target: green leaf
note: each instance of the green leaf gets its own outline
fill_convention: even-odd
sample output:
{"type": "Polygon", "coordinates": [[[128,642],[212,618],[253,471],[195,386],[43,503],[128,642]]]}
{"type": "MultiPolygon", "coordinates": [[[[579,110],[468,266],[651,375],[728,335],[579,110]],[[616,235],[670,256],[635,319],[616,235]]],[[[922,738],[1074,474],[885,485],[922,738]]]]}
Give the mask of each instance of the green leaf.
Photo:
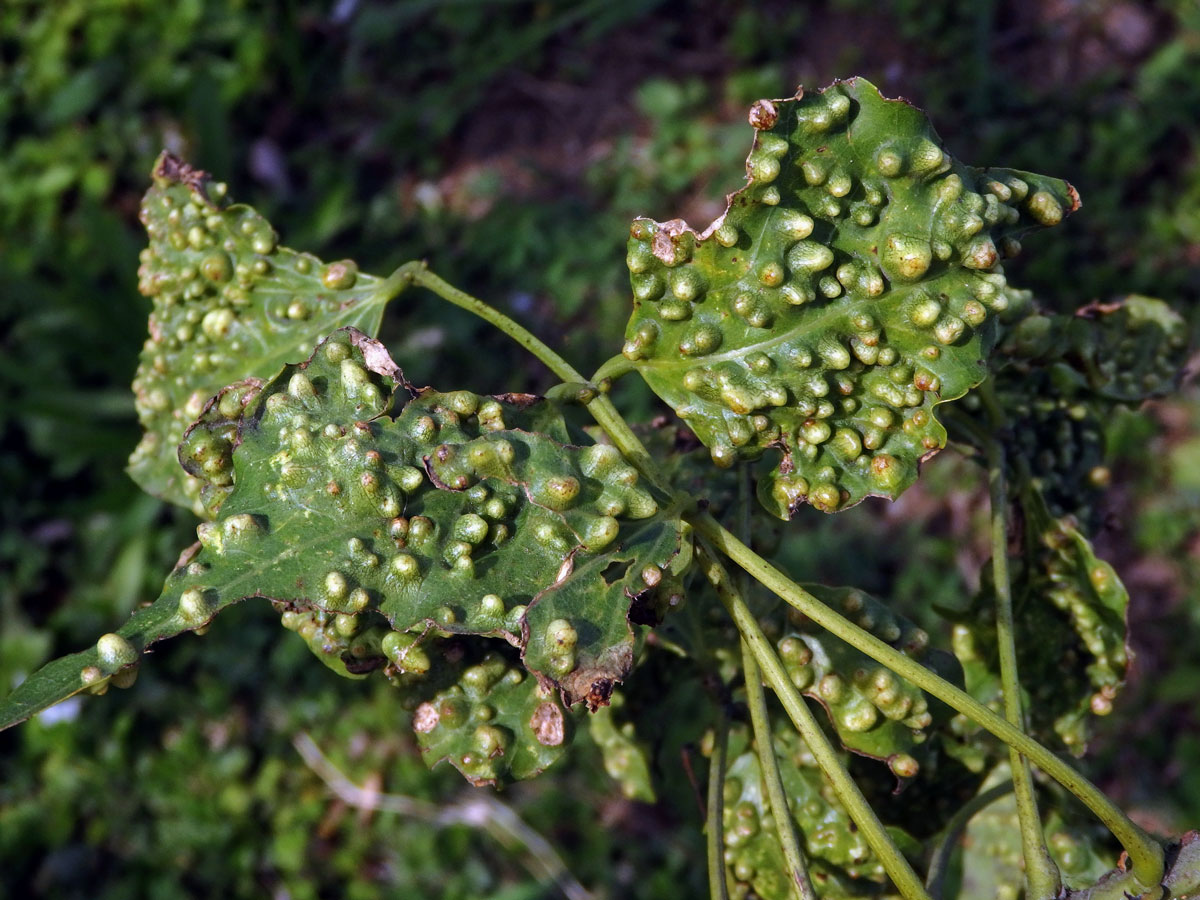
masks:
{"type": "MultiPolygon", "coordinates": [[[[381,345],[352,328],[335,332],[307,362],[287,367],[264,385],[238,383],[214,399],[181,448],[217,518],[198,526],[199,544],[185,553],[158,600],[121,630],[137,654],[154,641],[203,626],[221,609],[246,597],[269,598],[333,668],[352,675],[391,663],[391,674],[420,677],[399,637],[378,638],[378,623],[423,636],[479,635],[497,638],[520,650],[523,661],[544,687],[560,689],[565,703],[601,706],[632,666],[635,637],[631,623],[651,621],[671,600],[691,559],[689,533],[674,509],[661,510],[616,449],[606,445],[574,446],[565,442],[566,428],[552,404],[524,394],[491,399],[463,391],[445,394],[411,388],[381,345]],[[394,418],[388,414],[394,390],[409,400],[394,418]],[[344,643],[362,629],[370,638],[344,643]]],[[[81,688],[80,669],[94,660],[73,657],[68,671],[57,662],[31,677],[0,708],[0,723],[11,724],[81,688]]]]}
{"type": "MultiPolygon", "coordinates": [[[[1020,494],[1025,513],[1026,552],[1014,570],[1013,586],[1018,666],[1035,736],[1054,731],[1074,755],[1084,753],[1092,715],[1108,715],[1123,684],[1130,659],[1126,643],[1128,594],[1111,564],[1097,557],[1090,543],[1069,518],[1052,518],[1035,489],[1027,488],[1020,494]]],[[[1000,691],[995,645],[994,601],[986,579],[970,613],[956,626],[954,648],[966,674],[968,690],[983,703],[999,699],[1000,691]]],[[[975,730],[959,717],[964,734],[975,730]]]]}
{"type": "MultiPolygon", "coordinates": [[[[1177,388],[1188,355],[1187,321],[1162,300],[1133,294],[1117,302],[1088,304],[1071,316],[1031,314],[1016,324],[1006,336],[1001,350],[1018,362],[1032,360],[1044,366],[1059,361],[1066,367],[1056,372],[1063,391],[1073,387],[1078,394],[1100,401],[1100,408],[1109,408],[1114,403],[1136,404],[1151,398],[1165,396],[1177,388]]],[[[1016,365],[1021,376],[1028,374],[1028,365],[1016,365]]]]}
{"type": "Polygon", "coordinates": [[[622,794],[627,798],[648,803],[656,802],[656,795],[651,779],[646,751],[635,737],[633,723],[626,721],[622,723],[617,722],[618,714],[623,712],[624,698],[619,694],[613,694],[611,705],[596,711],[588,717],[589,733],[601,752],[606,772],[620,787],[622,794]]]}
{"type": "MultiPolygon", "coordinates": [[[[858,650],[795,616],[790,616],[791,626],[786,626],[776,646],[794,684],[805,694],[824,705],[830,721],[843,747],[861,755],[885,760],[898,778],[910,778],[919,771],[912,753],[927,740],[934,717],[930,698],[921,690],[875,662],[858,650]]],[[[929,647],[929,634],[890,610],[882,601],[854,588],[807,585],[806,589],[825,604],[842,612],[861,626],[955,683],[962,683],[961,667],[950,653],[929,647]]]]}
{"type": "MultiPolygon", "coordinates": [[[[947,884],[945,896],[962,900],[995,900],[999,897],[1015,896],[1024,878],[1022,842],[1014,795],[1010,794],[991,803],[972,817],[961,839],[960,862],[961,870],[958,884],[947,884]]],[[[1041,799],[1042,806],[1047,808],[1043,828],[1047,846],[1062,876],[1064,889],[1078,889],[1094,883],[1112,867],[1114,859],[1104,848],[1106,833],[1091,823],[1080,825],[1065,817],[1055,806],[1063,799],[1055,794],[1045,793],[1041,799]]],[[[1010,779],[1010,769],[1008,762],[1001,762],[990,772],[979,792],[1010,779]]]]}
{"type": "Polygon", "coordinates": [[[747,163],[748,185],[730,197],[727,212],[699,234],[681,220],[633,222],[628,252],[635,306],[623,351],[657,394],[670,404],[709,448],[714,461],[723,467],[777,448],[782,454],[778,467],[759,481],[759,497],[772,513],[788,519],[803,501],[830,512],[874,495],[895,498],[917,478],[918,463],[945,445],[946,433],[933,408],[981,383],[994,336],[993,316],[1009,302],[999,258],[1017,251],[1016,235],[1030,228],[1055,224],[1079,205],[1074,189],[1063,181],[1011,170],[970,168],[947,155],[924,115],[905,101],[885,99],[864,79],[853,79],[795,99],[757,102],[749,118],[758,131],[747,163]]]}
{"type": "Polygon", "coordinates": [[[153,183],[142,202],[141,217],[151,241],[140,257],[139,288],[152,302],[149,331],[133,386],[139,419],[146,433],[128,462],[130,475],[148,493],[207,514],[198,497],[199,484],[175,461],[175,450],[186,430],[218,390],[239,379],[271,377],[285,362],[306,358],[322,337],[340,326],[354,326],[372,335],[377,332],[386,302],[399,291],[393,283],[359,272],[351,260],[324,264],[317,258],[282,247],[272,226],[251,208],[227,201],[226,186],[164,151],[154,166],[153,183]]]}
{"type": "Polygon", "coordinates": [[[504,778],[527,779],[538,775],[561,757],[570,742],[572,724],[553,690],[545,689],[519,665],[492,651],[476,663],[462,668],[457,681],[417,706],[413,716],[413,726],[422,755],[430,766],[447,759],[474,785],[493,784],[504,778]]]}
{"type": "MultiPolygon", "coordinates": [[[[833,794],[802,739],[792,730],[784,726],[775,729],[774,743],[784,787],[801,839],[814,886],[823,897],[858,897],[878,891],[888,884],[884,870],[833,794]]],[[[742,730],[731,735],[731,754],[725,780],[723,831],[725,836],[727,873],[732,883],[749,887],[764,900],[789,900],[794,896],[762,778],[758,754],[747,747],[749,736],[742,730]]],[[[899,828],[887,828],[902,849],[912,853],[918,849],[916,842],[899,828]]]]}

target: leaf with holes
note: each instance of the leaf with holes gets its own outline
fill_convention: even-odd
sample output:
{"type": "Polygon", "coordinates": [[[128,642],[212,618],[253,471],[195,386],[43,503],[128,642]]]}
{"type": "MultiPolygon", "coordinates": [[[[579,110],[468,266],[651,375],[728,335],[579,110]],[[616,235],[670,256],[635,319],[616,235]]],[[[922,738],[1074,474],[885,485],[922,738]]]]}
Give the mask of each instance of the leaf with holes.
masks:
{"type": "Polygon", "coordinates": [[[755,104],[749,117],[757,132],[747,164],[747,186],[729,197],[728,210],[700,234],[682,221],[635,220],[627,253],[635,304],[623,351],[654,391],[671,405],[709,448],[715,463],[725,466],[778,449],[781,462],[759,482],[759,497],[772,513],[788,519],[804,501],[830,512],[874,495],[895,498],[916,479],[919,462],[945,445],[946,433],[933,410],[983,381],[994,334],[994,316],[1008,303],[1000,257],[1018,252],[1017,235],[1033,227],[1054,225],[1079,205],[1074,189],[1063,181],[1011,170],[970,168],[947,155],[924,115],[905,101],[885,99],[864,79],[851,79],[814,94],[755,104]]]}
{"type": "Polygon", "coordinates": [[[153,495],[190,508],[202,517],[208,512],[198,498],[199,482],[176,463],[174,450],[211,395],[237,379],[270,377],[286,362],[306,358],[322,337],[340,326],[354,326],[372,335],[378,330],[386,302],[399,291],[396,285],[358,271],[353,261],[326,262],[281,246],[272,226],[250,207],[228,202],[225,186],[164,151],[154,166],[152,185],[142,202],[141,218],[151,241],[140,257],[139,288],[152,302],[149,330],[133,386],[139,419],[146,433],[129,460],[129,472],[138,485],[153,495]]]}

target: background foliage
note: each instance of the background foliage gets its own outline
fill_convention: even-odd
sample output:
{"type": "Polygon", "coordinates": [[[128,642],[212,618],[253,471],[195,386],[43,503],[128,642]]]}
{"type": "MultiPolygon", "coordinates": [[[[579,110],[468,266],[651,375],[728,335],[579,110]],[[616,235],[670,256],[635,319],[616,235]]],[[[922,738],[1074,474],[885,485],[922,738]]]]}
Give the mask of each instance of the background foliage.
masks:
{"type": "MultiPolygon", "coordinates": [[[[1194,321],[1200,282],[1200,75],[1200,14],[1189,0],[983,3],[923,0],[763,3],[739,14],[716,0],[539,2],[310,2],[17,0],[0,8],[0,630],[0,679],[6,687],[47,658],[81,647],[152,596],[195,522],[140,493],[122,469],[139,435],[129,389],[148,306],[137,293],[138,205],[154,157],[165,146],[218,175],[282,229],[285,241],[332,259],[351,254],[375,272],[424,256],[446,277],[530,323],[586,372],[618,349],[629,303],[623,254],[628,222],[638,214],[708,221],[738,180],[750,101],[858,73],[928,109],[957,154],[1070,178],[1086,206],[1009,273],[1059,311],[1133,291],[1165,297],[1194,321]]],[[[303,729],[356,781],[446,804],[467,790],[453,770],[428,774],[407,737],[389,727],[389,697],[321,671],[267,609],[245,606],[217,620],[213,637],[166,644],[122,703],[78,701],[0,738],[0,891],[65,897],[193,894],[548,897],[521,860],[478,831],[350,810],[335,801],[289,743],[303,729]]],[[[1109,423],[1113,478],[1098,546],[1130,586],[1137,669],[1116,711],[1121,739],[1102,734],[1092,749],[1108,791],[1155,828],[1177,831],[1200,820],[1200,715],[1194,698],[1200,501],[1200,401],[1194,393],[1109,423]]],[[[641,805],[597,778],[599,753],[573,753],[565,790],[533,781],[503,798],[563,851],[580,882],[612,896],[663,897],[702,893],[698,817],[684,774],[693,734],[666,735],[652,762],[670,788],[656,805],[641,805]]],[[[788,555],[805,577],[961,608],[975,588],[968,577],[985,555],[979,499],[947,458],[928,467],[919,487],[893,506],[871,501],[832,520],[805,509],[788,555]]],[[[407,297],[390,311],[383,338],[417,384],[465,372],[473,389],[538,390],[548,378],[533,362],[488,337],[475,320],[407,297]]],[[[657,699],[647,672],[627,692],[635,715],[657,699]]],[[[648,393],[633,399],[635,416],[657,410],[648,393]]]]}

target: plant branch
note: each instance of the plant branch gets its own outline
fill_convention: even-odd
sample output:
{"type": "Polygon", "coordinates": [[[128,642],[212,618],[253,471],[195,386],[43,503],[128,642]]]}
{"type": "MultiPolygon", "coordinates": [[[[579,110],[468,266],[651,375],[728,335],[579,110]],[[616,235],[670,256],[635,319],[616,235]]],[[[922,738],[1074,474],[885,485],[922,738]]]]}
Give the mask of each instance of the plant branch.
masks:
{"type": "MultiPolygon", "coordinates": [[[[987,456],[990,503],[992,564],[998,651],[1005,712],[1008,722],[1023,730],[1025,726],[1017,664],[1015,630],[1007,550],[1008,506],[1003,449],[997,441],[989,439],[985,447],[987,456]]],[[[1057,895],[1061,888],[1061,875],[1048,851],[1038,809],[1029,761],[1015,749],[1010,748],[1010,760],[1025,862],[1026,894],[1032,900],[1046,900],[1057,895]]]]}
{"type": "Polygon", "coordinates": [[[729,718],[724,702],[718,701],[719,715],[710,762],[707,797],[706,832],[707,870],[711,900],[729,900],[725,869],[723,824],[724,820],[724,789],[729,729],[729,718]]]}
{"type": "Polygon", "coordinates": [[[975,815],[992,803],[1013,791],[1012,781],[1006,781],[982,792],[968,801],[952,816],[945,829],[944,835],[932,854],[927,873],[926,885],[929,892],[935,900],[941,900],[943,882],[950,857],[963,831],[975,815]]]}
{"type": "Polygon", "coordinates": [[[618,354],[603,363],[592,377],[592,382],[598,385],[605,381],[613,382],[626,375],[636,370],[636,365],[623,355],[618,354]]]}
{"type": "Polygon", "coordinates": [[[894,883],[906,900],[929,900],[924,887],[837,756],[836,752],[820,727],[749,608],[730,580],[728,572],[703,542],[700,548],[701,564],[763,672],[769,685],[779,698],[792,722],[806,743],[835,793],[894,883]]]}
{"type": "Polygon", "coordinates": [[[1132,821],[1107,797],[1087,779],[1021,730],[977,701],[964,691],[830,609],[753,551],[708,514],[703,513],[688,517],[696,532],[711,541],[720,551],[775,594],[827,630],[963,714],[1027,757],[1044,772],[1069,790],[1104,823],[1128,852],[1138,879],[1147,888],[1158,884],[1163,874],[1163,847],[1132,821]]]}
{"type": "Polygon", "coordinates": [[[523,845],[528,852],[527,868],[539,881],[553,883],[568,900],[593,900],[593,896],[571,874],[558,854],[545,838],[530,826],[511,808],[483,791],[473,790],[463,799],[449,805],[441,805],[402,795],[383,793],[356,785],[330,761],[306,732],[294,735],[293,745],[308,767],[319,776],[338,798],[353,808],[391,812],[430,823],[436,827],[460,825],[483,830],[509,850],[515,843],[523,845]]]}
{"type": "Polygon", "coordinates": [[[792,816],[774,748],[774,744],[760,668],[748,644],[742,640],[742,657],[747,701],[769,807],[776,826],[779,844],[798,900],[817,900],[809,875],[795,821],[792,816]]]}

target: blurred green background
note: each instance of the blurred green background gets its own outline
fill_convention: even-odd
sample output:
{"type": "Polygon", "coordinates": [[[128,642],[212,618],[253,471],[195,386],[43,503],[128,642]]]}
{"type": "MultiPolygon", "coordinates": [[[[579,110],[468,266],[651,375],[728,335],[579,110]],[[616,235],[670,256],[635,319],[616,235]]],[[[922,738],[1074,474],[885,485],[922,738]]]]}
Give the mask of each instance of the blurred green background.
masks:
{"type": "MultiPolygon", "coordinates": [[[[1071,179],[1085,207],[1056,231],[1033,238],[1009,277],[1059,311],[1136,291],[1165,298],[1196,322],[1200,268],[1200,6],[1193,0],[838,1],[737,4],[715,0],[348,0],[262,4],[233,0],[5,0],[0,15],[0,691],[51,656],[84,646],[155,595],[179,550],[193,539],[194,520],[139,493],[122,469],[139,436],[129,390],[150,304],[137,294],[138,202],[155,155],[165,146],[230,183],[231,193],[271,217],[287,244],[331,258],[350,256],[380,275],[412,257],[522,320],[587,372],[618,350],[628,309],[623,243],[634,215],[707,222],[741,180],[749,102],[858,73],[925,108],[955,154],[967,162],[1027,168],[1071,179]]],[[[206,638],[184,637],[157,650],[131,692],[69,705],[0,737],[0,897],[551,897],[526,863],[476,829],[359,812],[335,800],[292,748],[292,735],[305,730],[353,780],[448,804],[469,790],[453,771],[425,771],[387,686],[344,682],[320,667],[265,607],[246,606],[221,617],[206,638]]],[[[1200,565],[1200,395],[1190,387],[1178,398],[1112,422],[1109,521],[1096,543],[1129,583],[1138,667],[1094,749],[1093,772],[1150,827],[1169,832],[1200,825],[1200,565]]],[[[586,742],[554,776],[506,792],[504,799],[556,845],[582,884],[607,897],[699,897],[705,891],[697,809],[622,800],[586,742]]],[[[903,598],[961,596],[972,496],[940,461],[912,502],[799,521],[814,579],[850,580],[903,598]]],[[[412,381],[485,391],[545,389],[547,373],[465,315],[412,293],[390,311],[384,336],[412,381]]],[[[618,399],[638,415],[658,410],[646,395],[623,383],[618,399]]]]}

